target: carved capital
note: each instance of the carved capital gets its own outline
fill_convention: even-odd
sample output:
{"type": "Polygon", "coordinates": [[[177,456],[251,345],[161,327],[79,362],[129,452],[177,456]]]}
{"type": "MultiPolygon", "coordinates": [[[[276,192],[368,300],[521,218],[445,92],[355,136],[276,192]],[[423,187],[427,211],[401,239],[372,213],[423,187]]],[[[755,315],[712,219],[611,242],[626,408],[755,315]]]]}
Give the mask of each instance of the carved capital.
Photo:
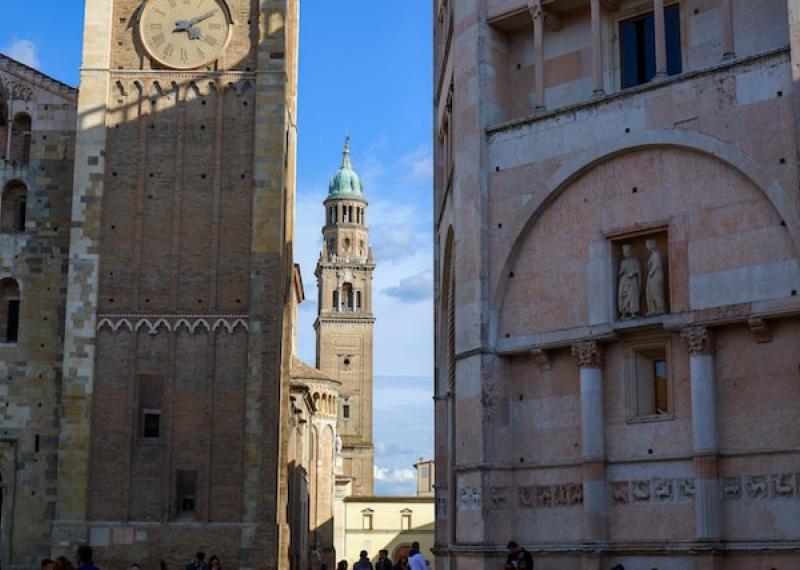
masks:
{"type": "Polygon", "coordinates": [[[602,345],[595,341],[587,341],[573,345],[571,349],[572,355],[577,359],[579,367],[584,368],[602,368],[604,364],[604,351],[602,345]]]}
{"type": "Polygon", "coordinates": [[[691,355],[710,355],[714,353],[714,342],[713,333],[709,328],[700,326],[685,328],[681,333],[682,340],[686,343],[688,350],[691,355]]]}

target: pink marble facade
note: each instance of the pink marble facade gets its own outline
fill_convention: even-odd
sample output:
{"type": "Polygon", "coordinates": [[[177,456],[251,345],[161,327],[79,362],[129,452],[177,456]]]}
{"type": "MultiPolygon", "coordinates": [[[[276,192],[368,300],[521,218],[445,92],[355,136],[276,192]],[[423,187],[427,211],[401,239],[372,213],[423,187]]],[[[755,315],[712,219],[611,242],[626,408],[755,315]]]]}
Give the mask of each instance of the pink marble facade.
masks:
{"type": "Polygon", "coordinates": [[[592,10],[591,1],[437,0],[435,39],[436,104],[437,353],[436,419],[437,459],[437,563],[442,568],[495,568],[503,561],[505,543],[513,538],[534,552],[537,568],[761,569],[800,567],[800,406],[800,202],[798,195],[797,89],[792,71],[800,56],[789,40],[800,36],[800,18],[785,0],[680,0],[682,73],[623,91],[620,87],[618,22],[653,10],[660,2],[602,1],[592,10]],[[645,276],[649,254],[643,243],[653,237],[664,260],[668,313],[620,320],[617,278],[623,243],[634,243],[645,276]],[[651,397],[658,399],[659,413],[642,413],[651,397]],[[658,381],[647,376],[658,362],[658,381]]]}

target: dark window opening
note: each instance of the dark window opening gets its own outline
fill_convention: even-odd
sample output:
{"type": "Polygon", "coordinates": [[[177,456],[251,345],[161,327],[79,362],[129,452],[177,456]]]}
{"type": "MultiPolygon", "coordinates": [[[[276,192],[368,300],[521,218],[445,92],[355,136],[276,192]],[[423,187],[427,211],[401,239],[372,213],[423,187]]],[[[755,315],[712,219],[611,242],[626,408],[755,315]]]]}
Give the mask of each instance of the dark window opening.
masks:
{"type": "Polygon", "coordinates": [[[179,516],[183,516],[192,515],[195,511],[195,507],[197,476],[197,471],[181,470],[177,471],[176,485],[177,507],[179,516]]]}
{"type": "Polygon", "coordinates": [[[346,404],[344,406],[343,404],[342,414],[344,419],[349,419],[350,417],[350,406],[346,404]]]}
{"type": "Polygon", "coordinates": [[[8,303],[8,323],[6,333],[6,342],[11,343],[17,342],[18,338],[19,319],[20,301],[18,300],[10,300],[8,303]]]}
{"type": "Polygon", "coordinates": [[[20,294],[19,287],[16,281],[12,279],[5,279],[0,282],[0,342],[11,343],[16,343],[18,339],[20,322],[20,294]]]}
{"type": "Polygon", "coordinates": [[[10,159],[22,165],[26,165],[30,162],[31,139],[31,117],[25,113],[18,113],[13,120],[11,130],[10,159]]]}
{"type": "Polygon", "coordinates": [[[143,437],[149,439],[160,438],[160,422],[161,416],[160,412],[152,411],[145,411],[143,421],[144,426],[143,429],[143,437]]]}
{"type": "MultiPolygon", "coordinates": [[[[656,56],[654,14],[650,12],[642,16],[620,22],[620,35],[622,78],[622,88],[637,86],[651,81],[656,74],[656,56]]],[[[667,62],[667,72],[670,76],[682,73],[680,25],[680,14],[678,4],[665,8],[665,31],[667,62]]]]}
{"type": "Polygon", "coordinates": [[[0,202],[0,230],[4,233],[13,233],[24,232],[26,220],[27,188],[23,183],[17,181],[13,181],[7,185],[2,194],[2,199],[0,202]]]}

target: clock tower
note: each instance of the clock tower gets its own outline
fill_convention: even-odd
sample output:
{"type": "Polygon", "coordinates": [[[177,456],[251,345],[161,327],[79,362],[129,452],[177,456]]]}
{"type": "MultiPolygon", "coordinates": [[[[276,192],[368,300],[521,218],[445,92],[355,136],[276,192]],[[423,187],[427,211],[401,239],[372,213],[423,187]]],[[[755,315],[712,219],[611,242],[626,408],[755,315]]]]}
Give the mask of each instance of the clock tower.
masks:
{"type": "Polygon", "coordinates": [[[361,181],[352,166],[348,139],[345,143],[341,166],[329,184],[329,193],[324,202],[326,222],[323,228],[323,247],[316,270],[319,295],[319,314],[315,324],[317,335],[317,367],[324,373],[342,382],[338,414],[338,433],[342,442],[342,475],[352,480],[352,493],[356,496],[371,496],[373,492],[373,467],[374,459],[372,413],[373,387],[373,325],[375,321],[372,310],[372,273],[375,267],[370,246],[366,218],[367,205],[361,181]]]}
{"type": "Polygon", "coordinates": [[[294,193],[298,0],[87,0],[79,103],[65,332],[56,508],[52,537],[53,553],[74,553],[77,544],[91,543],[100,566],[121,566],[134,558],[151,568],[163,557],[172,564],[190,559],[198,548],[212,547],[231,568],[279,568],[287,551],[285,458],[286,440],[279,427],[287,424],[288,377],[291,360],[291,296],[294,193]]]}

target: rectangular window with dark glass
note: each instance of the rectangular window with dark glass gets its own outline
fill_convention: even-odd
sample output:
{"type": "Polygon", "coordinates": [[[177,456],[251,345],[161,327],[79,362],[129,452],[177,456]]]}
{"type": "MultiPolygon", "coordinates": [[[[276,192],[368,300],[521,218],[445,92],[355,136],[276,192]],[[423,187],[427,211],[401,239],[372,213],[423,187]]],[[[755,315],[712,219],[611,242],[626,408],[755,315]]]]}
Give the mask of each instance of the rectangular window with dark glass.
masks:
{"type": "Polygon", "coordinates": [[[145,410],[144,413],[143,422],[144,426],[143,433],[144,438],[149,439],[156,439],[160,437],[160,421],[161,415],[159,411],[149,410],[145,410]]]}
{"type": "Polygon", "coordinates": [[[176,478],[176,491],[178,516],[192,516],[195,510],[195,505],[197,478],[197,471],[185,470],[178,470],[176,478]]]}
{"type": "Polygon", "coordinates": [[[19,318],[20,308],[20,300],[8,300],[8,306],[6,336],[5,342],[10,343],[15,343],[18,339],[19,318]]]}
{"type": "MultiPolygon", "coordinates": [[[[627,88],[650,82],[656,74],[656,57],[654,15],[652,11],[643,15],[620,22],[620,35],[622,78],[622,87],[627,88]]],[[[667,72],[670,76],[682,73],[681,48],[680,19],[679,6],[676,4],[665,8],[665,31],[667,62],[667,72]]]]}

